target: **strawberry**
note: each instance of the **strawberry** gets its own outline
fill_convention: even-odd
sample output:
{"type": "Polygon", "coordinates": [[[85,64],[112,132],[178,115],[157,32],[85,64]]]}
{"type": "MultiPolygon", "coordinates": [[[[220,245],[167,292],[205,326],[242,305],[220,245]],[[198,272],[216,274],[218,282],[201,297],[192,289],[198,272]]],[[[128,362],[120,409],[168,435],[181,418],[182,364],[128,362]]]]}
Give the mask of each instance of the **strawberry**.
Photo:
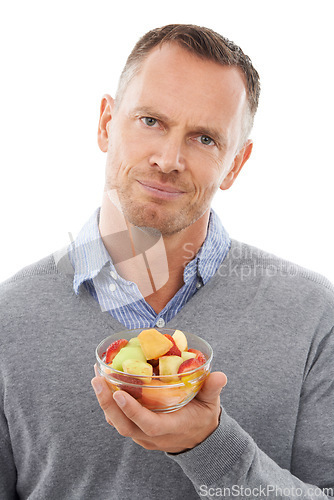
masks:
{"type": "Polygon", "coordinates": [[[204,364],[206,361],[205,355],[200,351],[196,349],[188,349],[188,353],[189,352],[196,354],[196,358],[194,359],[198,359],[201,363],[202,364],[204,364]]]}
{"type": "Polygon", "coordinates": [[[166,356],[171,356],[169,355],[181,356],[181,352],[179,348],[177,346],[174,340],[171,335],[167,334],[164,334],[164,336],[168,338],[173,344],[173,345],[168,352],[163,355],[166,356]]]}
{"type": "Polygon", "coordinates": [[[178,374],[188,372],[197,368],[202,365],[201,361],[199,359],[195,358],[191,358],[183,362],[180,366],[178,370],[178,374]]]}
{"type": "Polygon", "coordinates": [[[170,334],[164,334],[165,338],[166,336],[175,346],[175,342],[170,334]]]}
{"type": "Polygon", "coordinates": [[[105,362],[106,364],[110,364],[121,349],[127,345],[128,341],[124,339],[119,339],[114,342],[107,347],[105,362]]]}

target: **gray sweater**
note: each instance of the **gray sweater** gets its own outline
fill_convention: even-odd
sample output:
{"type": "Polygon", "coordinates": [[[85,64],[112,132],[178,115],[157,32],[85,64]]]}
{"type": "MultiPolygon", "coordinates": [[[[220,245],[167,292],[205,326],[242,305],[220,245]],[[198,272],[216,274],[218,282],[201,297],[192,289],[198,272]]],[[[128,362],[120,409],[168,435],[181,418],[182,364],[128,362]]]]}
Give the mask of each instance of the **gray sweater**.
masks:
{"type": "Polygon", "coordinates": [[[167,326],[193,332],[203,337],[212,345],[214,353],[213,369],[227,373],[228,383],[222,394],[222,413],[219,427],[202,443],[190,451],[176,455],[145,450],[107,425],[90,384],[93,372],[95,346],[105,337],[125,328],[107,312],[102,312],[98,304],[83,286],[78,297],[73,293],[71,272],[64,257],[56,265],[53,255],[23,270],[0,286],[1,327],[0,338],[0,500],[19,498],[35,500],[92,499],[96,500],[230,498],[307,498],[329,498],[334,492],[334,289],[327,279],[233,240],[229,254],[214,277],[188,302],[167,326]]]}

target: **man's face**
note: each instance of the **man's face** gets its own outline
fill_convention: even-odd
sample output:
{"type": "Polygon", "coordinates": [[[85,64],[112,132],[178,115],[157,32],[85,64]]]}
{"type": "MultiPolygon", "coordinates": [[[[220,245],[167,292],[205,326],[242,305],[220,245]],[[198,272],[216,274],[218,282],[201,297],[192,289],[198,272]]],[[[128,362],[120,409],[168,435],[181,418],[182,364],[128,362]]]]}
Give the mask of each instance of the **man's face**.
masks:
{"type": "Polygon", "coordinates": [[[143,63],[139,73],[130,81],[116,110],[111,110],[112,118],[109,123],[106,174],[106,190],[116,189],[123,212],[129,222],[137,226],[153,227],[166,236],[180,231],[195,222],[209,209],[213,196],[222,184],[225,177],[233,166],[241,137],[242,123],[247,99],[245,86],[241,74],[237,68],[225,67],[211,61],[202,60],[175,44],[168,44],[154,49],[143,63]]]}

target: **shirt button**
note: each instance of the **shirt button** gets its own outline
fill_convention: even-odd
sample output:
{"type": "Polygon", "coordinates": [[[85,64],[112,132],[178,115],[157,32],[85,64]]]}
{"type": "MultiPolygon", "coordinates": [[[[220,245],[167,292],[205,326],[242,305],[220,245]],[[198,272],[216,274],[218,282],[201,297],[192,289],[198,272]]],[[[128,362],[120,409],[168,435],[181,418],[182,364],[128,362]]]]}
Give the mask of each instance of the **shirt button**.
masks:
{"type": "Polygon", "coordinates": [[[117,279],[117,275],[114,271],[110,271],[110,276],[114,279],[116,280],[117,279]]]}
{"type": "Polygon", "coordinates": [[[161,328],[165,326],[165,322],[163,318],[159,318],[156,323],[156,326],[161,328]]]}
{"type": "Polygon", "coordinates": [[[202,287],[202,283],[201,282],[197,282],[196,284],[196,288],[199,289],[202,287]]]}
{"type": "Polygon", "coordinates": [[[112,292],[114,292],[116,289],[116,285],[113,283],[112,282],[109,286],[109,290],[112,292]]]}

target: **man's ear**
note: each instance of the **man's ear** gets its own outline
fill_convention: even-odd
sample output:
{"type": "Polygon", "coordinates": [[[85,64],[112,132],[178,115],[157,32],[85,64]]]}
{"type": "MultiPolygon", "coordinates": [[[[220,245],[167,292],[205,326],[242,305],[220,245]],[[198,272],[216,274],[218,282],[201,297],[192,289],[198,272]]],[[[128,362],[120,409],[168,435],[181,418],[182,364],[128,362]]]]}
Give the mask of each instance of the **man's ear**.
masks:
{"type": "Polygon", "coordinates": [[[114,106],[114,100],[109,94],[105,94],[102,99],[100,109],[100,115],[98,129],[98,144],[102,152],[107,152],[108,148],[108,142],[110,122],[111,122],[114,106]]]}
{"type": "Polygon", "coordinates": [[[253,142],[249,139],[235,157],[231,168],[228,173],[223,180],[221,186],[220,184],[220,189],[225,190],[229,189],[235,181],[243,166],[249,158],[251,154],[253,146],[253,142]]]}

